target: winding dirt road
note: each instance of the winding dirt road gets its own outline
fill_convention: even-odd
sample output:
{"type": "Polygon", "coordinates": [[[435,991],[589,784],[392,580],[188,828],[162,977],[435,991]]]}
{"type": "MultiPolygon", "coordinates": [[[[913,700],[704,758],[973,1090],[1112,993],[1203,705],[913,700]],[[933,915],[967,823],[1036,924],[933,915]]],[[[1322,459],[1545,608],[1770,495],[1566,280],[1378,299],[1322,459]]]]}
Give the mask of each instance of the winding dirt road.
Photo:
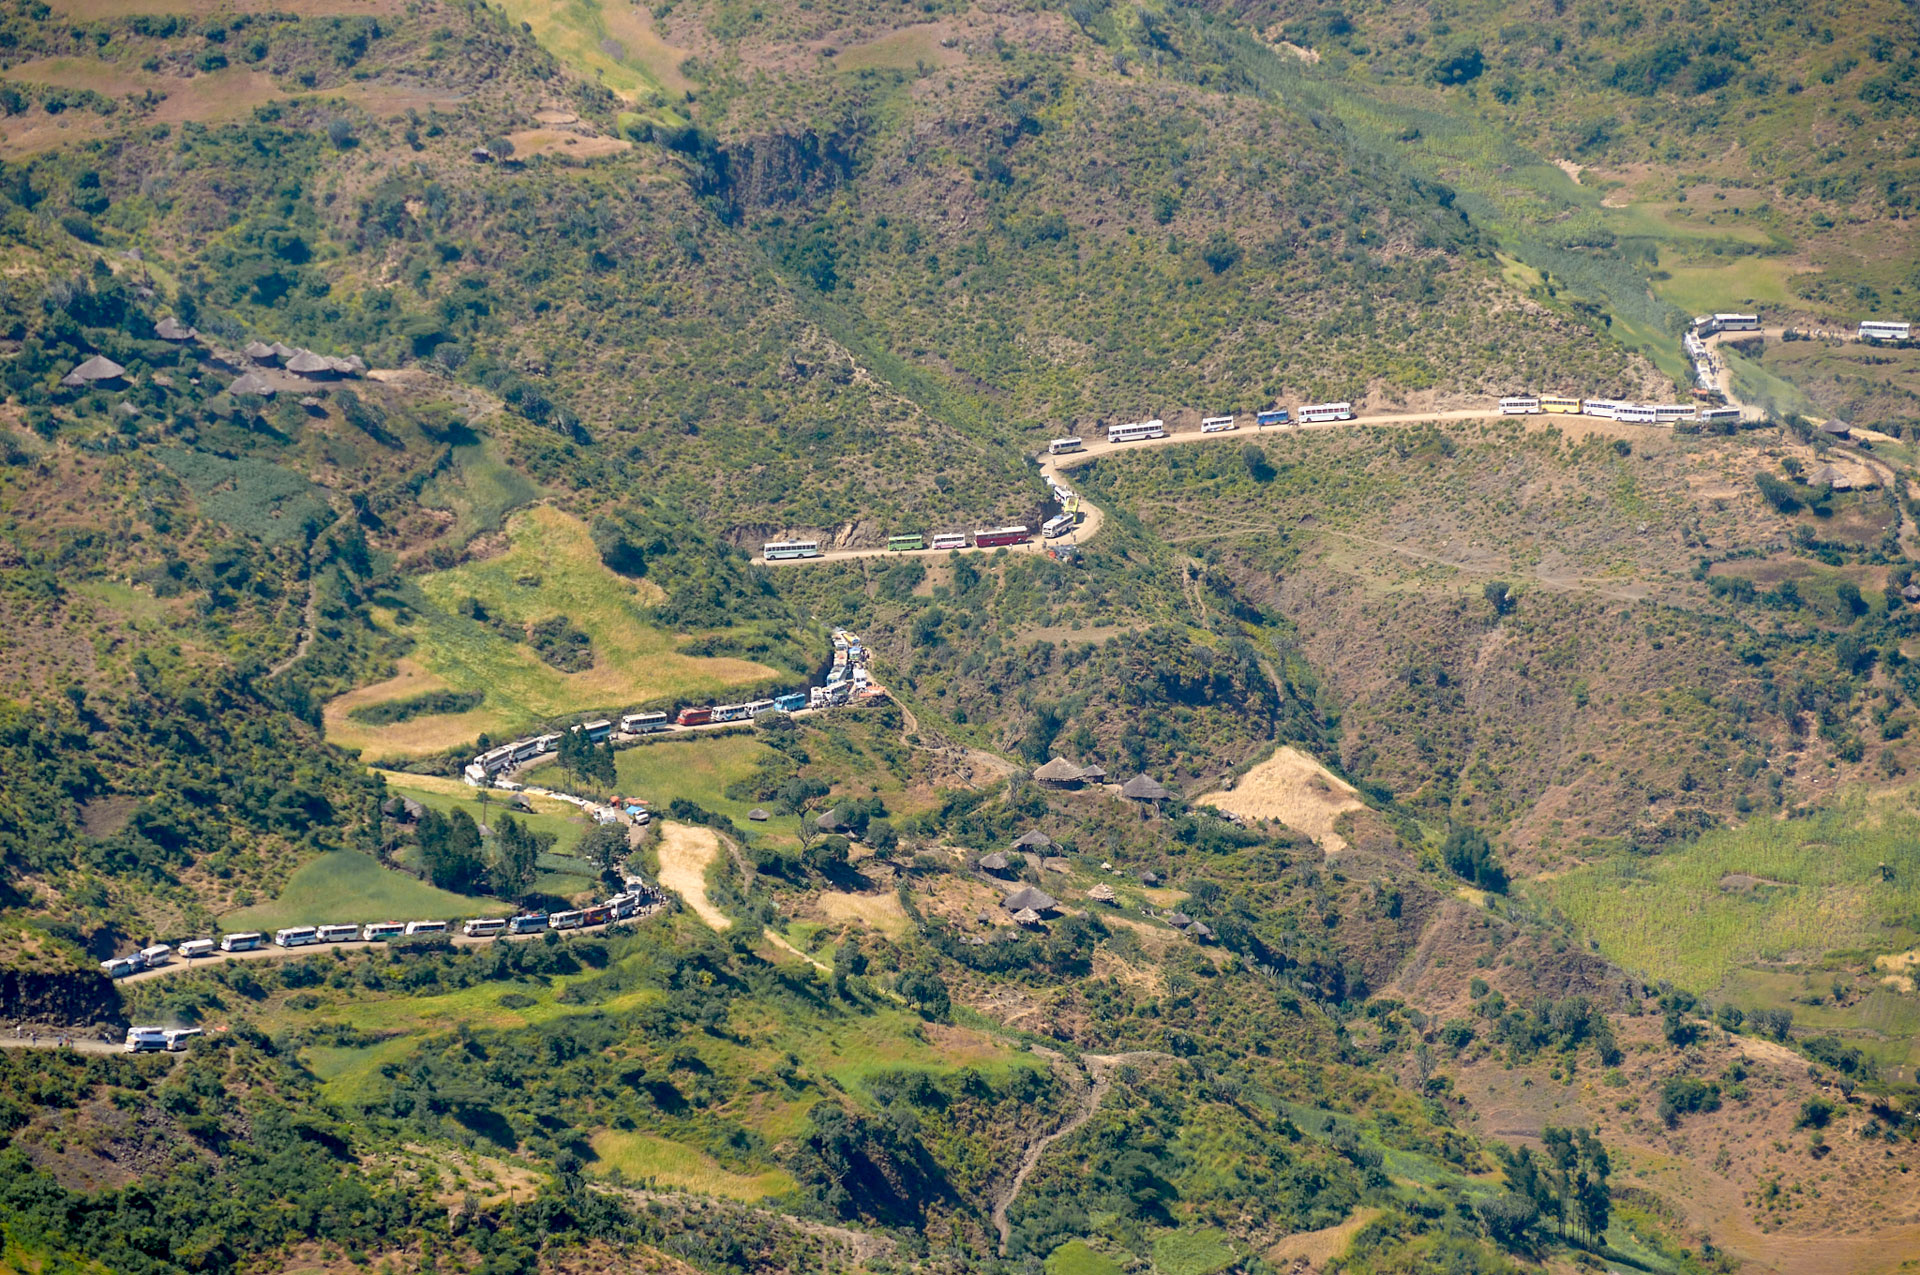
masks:
{"type": "MultiPolygon", "coordinates": [[[[1080,1110],[1058,1129],[1029,1145],[1014,1177],[995,1200],[991,1218],[998,1233],[999,1255],[1006,1257],[1010,1240],[1011,1226],[1008,1215],[1011,1206],[1049,1148],[1086,1124],[1096,1112],[1112,1084],[1113,1073],[1122,1064],[1150,1060],[1172,1060],[1173,1056],[1164,1052],[1148,1050],[1104,1055],[1087,1054],[1080,1056],[1090,1082],[1083,1091],[1080,1110]]],[[[1059,1053],[1036,1046],[1032,1052],[1048,1058],[1056,1069],[1076,1078],[1082,1074],[1059,1053]]]]}

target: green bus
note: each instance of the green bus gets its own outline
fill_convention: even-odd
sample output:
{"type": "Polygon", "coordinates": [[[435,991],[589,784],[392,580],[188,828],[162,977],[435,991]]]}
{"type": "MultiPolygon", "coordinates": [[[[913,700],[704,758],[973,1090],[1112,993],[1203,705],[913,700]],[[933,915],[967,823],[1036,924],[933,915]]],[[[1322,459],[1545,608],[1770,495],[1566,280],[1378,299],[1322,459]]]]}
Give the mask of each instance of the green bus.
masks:
{"type": "Polygon", "coordinates": [[[887,548],[891,552],[921,550],[926,547],[923,535],[919,533],[910,533],[901,535],[894,535],[889,537],[887,548]]]}

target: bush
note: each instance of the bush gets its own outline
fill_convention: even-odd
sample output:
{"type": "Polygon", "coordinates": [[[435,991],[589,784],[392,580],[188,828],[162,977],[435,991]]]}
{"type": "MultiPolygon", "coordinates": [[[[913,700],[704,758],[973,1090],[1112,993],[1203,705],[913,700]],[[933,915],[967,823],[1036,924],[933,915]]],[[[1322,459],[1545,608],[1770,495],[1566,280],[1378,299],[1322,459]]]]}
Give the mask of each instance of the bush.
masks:
{"type": "Polygon", "coordinates": [[[1449,833],[1441,848],[1443,859],[1448,869],[1458,876],[1482,889],[1503,894],[1508,886],[1508,876],[1494,858],[1493,850],[1485,834],[1476,828],[1456,825],[1449,833]]]}

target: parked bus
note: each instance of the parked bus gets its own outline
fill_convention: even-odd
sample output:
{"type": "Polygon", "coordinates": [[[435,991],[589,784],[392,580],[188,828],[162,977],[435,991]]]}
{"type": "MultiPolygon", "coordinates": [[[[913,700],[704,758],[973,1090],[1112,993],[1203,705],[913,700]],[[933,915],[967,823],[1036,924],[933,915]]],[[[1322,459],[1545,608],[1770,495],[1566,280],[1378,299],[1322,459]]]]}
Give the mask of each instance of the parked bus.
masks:
{"type": "Polygon", "coordinates": [[[356,924],[332,924],[318,926],[318,933],[321,942],[330,944],[357,941],[360,933],[360,926],[356,924]]]}
{"type": "Polygon", "coordinates": [[[125,1039],[125,1048],[128,1053],[153,1052],[162,1052],[168,1049],[167,1033],[165,1029],[158,1027],[135,1027],[128,1028],[125,1039]]]}
{"type": "Polygon", "coordinates": [[[1043,524],[1041,529],[1043,538],[1054,539],[1064,535],[1073,530],[1074,520],[1071,514],[1062,513],[1046,520],[1043,524]]]}
{"type": "Polygon", "coordinates": [[[887,546],[888,552],[902,552],[923,550],[926,546],[925,539],[921,533],[906,533],[889,536],[887,546]]]}
{"type": "Polygon", "coordinates": [[[715,723],[743,720],[749,715],[745,704],[715,705],[711,710],[710,720],[715,723]]]}
{"type": "Polygon", "coordinates": [[[807,704],[807,697],[805,693],[796,692],[781,695],[775,698],[775,706],[781,711],[790,713],[805,708],[807,704]]]}
{"type": "Polygon", "coordinates": [[[462,933],[466,938],[494,937],[507,932],[508,920],[501,918],[480,918],[468,920],[463,924],[462,933]]]}
{"type": "Polygon", "coordinates": [[[1758,331],[1761,325],[1758,316],[1753,314],[1729,313],[1715,313],[1712,318],[1715,329],[1719,331],[1758,331]]]}
{"type": "Polygon", "coordinates": [[[1032,533],[1025,525],[977,530],[974,534],[974,546],[980,548],[1011,545],[1027,541],[1032,533]]]}
{"type": "Polygon", "coordinates": [[[1557,396],[1540,396],[1541,412],[1548,414],[1580,414],[1582,407],[1582,400],[1578,398],[1557,396]]]}
{"type": "Polygon", "coordinates": [[[579,729],[583,730],[589,742],[595,744],[603,743],[611,736],[613,729],[613,723],[605,718],[584,723],[579,729]]]}
{"type": "Polygon", "coordinates": [[[1351,404],[1347,401],[1303,406],[1300,411],[1300,419],[1302,423],[1314,423],[1355,419],[1351,404]]]}
{"type": "Polygon", "coordinates": [[[1703,423],[1739,422],[1742,418],[1742,409],[1735,407],[1718,407],[1703,409],[1697,412],[1697,419],[1703,423]]]}
{"type": "Polygon", "coordinates": [[[1616,405],[1614,419],[1627,423],[1655,424],[1660,422],[1658,408],[1653,405],[1628,402],[1621,402],[1616,405]]]}
{"type": "Polygon", "coordinates": [[[405,935],[437,934],[446,932],[449,927],[447,921],[437,920],[424,920],[407,923],[405,927],[405,935]]]}
{"type": "Polygon", "coordinates": [[[164,1029],[163,1033],[166,1043],[166,1049],[171,1052],[183,1052],[187,1047],[187,1041],[203,1033],[203,1029],[195,1026],[185,1028],[172,1028],[164,1029]]]}
{"type": "Polygon", "coordinates": [[[713,720],[712,715],[714,710],[709,706],[682,708],[676,716],[676,724],[683,727],[706,724],[713,720]]]}
{"type": "Polygon", "coordinates": [[[1906,341],[1911,339],[1911,324],[1907,322],[1885,321],[1862,321],[1859,325],[1857,334],[1859,339],[1865,341],[1906,341]]]}
{"type": "Polygon", "coordinates": [[[1659,422],[1666,423],[1694,419],[1696,410],[1691,404],[1658,404],[1653,407],[1659,422]]]}
{"type": "Polygon", "coordinates": [[[660,711],[625,714],[621,719],[621,729],[624,733],[633,734],[648,733],[665,729],[669,723],[668,714],[660,711]]]}
{"type": "Polygon", "coordinates": [[[1084,449],[1084,441],[1078,437],[1068,437],[1051,440],[1048,445],[1049,454],[1055,455],[1080,451],[1084,449]]]}
{"type": "Polygon", "coordinates": [[[961,549],[966,548],[968,543],[966,535],[962,533],[942,533],[935,535],[931,543],[931,548],[935,551],[961,549]]]}
{"type": "Polygon", "coordinates": [[[407,928],[404,923],[392,922],[390,923],[368,923],[362,929],[361,936],[364,942],[381,942],[404,936],[407,928]]]}
{"type": "Polygon", "coordinates": [[[225,936],[220,941],[220,951],[228,953],[243,952],[264,949],[267,944],[266,936],[258,932],[242,932],[225,936]]]}
{"type": "Polygon", "coordinates": [[[1108,444],[1116,444],[1166,436],[1164,420],[1156,419],[1147,422],[1113,425],[1108,428],[1108,444]]]}
{"type": "Polygon", "coordinates": [[[144,962],[139,959],[137,953],[128,956],[110,959],[100,963],[101,971],[111,979],[120,979],[139,972],[145,968],[144,962]]]}
{"type": "Polygon", "coordinates": [[[536,912],[514,916],[508,923],[508,933],[516,935],[532,933],[547,929],[549,919],[546,913],[536,912]]]}
{"type": "Polygon", "coordinates": [[[593,926],[604,925],[614,919],[613,909],[609,906],[603,904],[598,906],[590,907],[582,911],[582,926],[593,926]]]}
{"type": "Polygon", "coordinates": [[[583,924],[584,912],[577,910],[568,910],[551,914],[548,918],[548,926],[554,930],[563,930],[579,928],[583,924]]]}
{"type": "Polygon", "coordinates": [[[811,540],[794,540],[796,541],[768,542],[763,544],[763,559],[767,561],[817,557],[822,556],[818,542],[811,540]]]}
{"type": "Polygon", "coordinates": [[[168,965],[173,954],[173,948],[169,945],[163,943],[150,946],[141,950],[140,954],[147,968],[156,968],[168,965]]]}
{"type": "Polygon", "coordinates": [[[288,948],[318,944],[322,942],[317,928],[310,926],[284,928],[275,932],[274,942],[277,946],[288,948]]]}
{"type": "Polygon", "coordinates": [[[181,943],[176,950],[181,957],[189,960],[211,955],[216,949],[216,945],[213,940],[199,939],[181,943]]]}
{"type": "Polygon", "coordinates": [[[1528,396],[1516,396],[1499,399],[1499,411],[1504,415],[1537,414],[1542,411],[1541,401],[1538,397],[1528,396]]]}
{"type": "Polygon", "coordinates": [[[1621,408],[1628,405],[1620,401],[1599,399],[1582,399],[1582,411],[1585,415],[1601,419],[1618,419],[1621,408]]]}
{"type": "Polygon", "coordinates": [[[1284,408],[1276,408],[1256,412],[1256,425],[1260,428],[1288,424],[1290,420],[1288,409],[1284,408]]]}
{"type": "Polygon", "coordinates": [[[1206,434],[1237,430],[1236,418],[1231,415],[1223,416],[1203,418],[1201,425],[1201,433],[1206,434]]]}

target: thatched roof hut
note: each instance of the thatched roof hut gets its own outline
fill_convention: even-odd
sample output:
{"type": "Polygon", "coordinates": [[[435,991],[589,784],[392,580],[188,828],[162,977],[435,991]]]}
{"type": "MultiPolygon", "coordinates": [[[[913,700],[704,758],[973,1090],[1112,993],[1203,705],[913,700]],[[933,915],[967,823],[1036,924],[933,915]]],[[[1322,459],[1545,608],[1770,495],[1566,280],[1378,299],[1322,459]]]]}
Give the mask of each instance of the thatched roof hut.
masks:
{"type": "Polygon", "coordinates": [[[1056,756],[1038,768],[1033,772],[1033,778],[1040,783],[1058,785],[1071,785],[1081,782],[1084,774],[1081,768],[1061,757],[1056,756]]]}
{"type": "Polygon", "coordinates": [[[1193,938],[1200,942],[1209,942],[1215,938],[1215,932],[1202,922],[1196,922],[1186,929],[1188,936],[1193,938]]]}
{"type": "Polygon", "coordinates": [[[250,394],[266,397],[273,397],[277,391],[270,381],[258,372],[248,372],[236,378],[228,387],[228,393],[233,395],[250,394]]]}
{"type": "Polygon", "coordinates": [[[283,361],[289,360],[302,352],[286,345],[282,342],[276,341],[268,347],[270,356],[283,361]]]}
{"type": "Polygon", "coordinates": [[[1008,870],[1010,861],[1005,853],[993,852],[979,858],[978,865],[982,870],[994,873],[1002,873],[1008,870]]]}
{"type": "Polygon", "coordinates": [[[1810,485],[1825,485],[1836,491],[1850,490],[1854,483],[1848,473],[1833,465],[1826,465],[1810,473],[1807,480],[1810,485]]]}
{"type": "Polygon", "coordinates": [[[1834,419],[1826,422],[1820,426],[1821,433],[1832,438],[1846,438],[1850,436],[1850,426],[1842,420],[1834,419]]]}
{"type": "Polygon", "coordinates": [[[1013,914],[1013,920],[1017,923],[1024,926],[1037,926],[1043,921],[1040,913],[1030,908],[1023,908],[1013,914]]]}
{"type": "Polygon", "coordinates": [[[1133,800],[1159,802],[1168,799],[1171,795],[1170,791],[1153,778],[1140,774],[1127,781],[1122,787],[1121,792],[1122,796],[1133,800]]]}
{"type": "Polygon", "coordinates": [[[1014,851],[1038,850],[1044,850],[1051,847],[1055,844],[1047,835],[1035,828],[1025,833],[1011,844],[1014,851]]]}
{"type": "Polygon", "coordinates": [[[1162,880],[1157,873],[1150,870],[1139,872],[1137,879],[1141,885],[1149,887],[1158,887],[1162,880]]]}
{"type": "Polygon", "coordinates": [[[1176,911],[1168,914],[1163,918],[1171,927],[1178,929],[1184,929],[1194,923],[1193,918],[1182,912],[1176,911]]]}
{"type": "Polygon", "coordinates": [[[95,386],[107,386],[122,379],[126,371],[125,367],[102,355],[96,355],[77,365],[60,383],[63,387],[76,388],[95,386]]]}
{"type": "Polygon", "coordinates": [[[1909,603],[1920,603],[1920,584],[1910,583],[1900,590],[1900,596],[1909,603]]]}
{"type": "Polygon", "coordinates": [[[823,833],[844,833],[849,826],[845,818],[838,810],[834,809],[818,815],[815,822],[817,828],[823,833]]]}
{"type": "Polygon", "coordinates": [[[1104,783],[1107,777],[1107,773],[1104,767],[1096,763],[1083,768],[1081,772],[1081,781],[1087,783],[1104,783]]]}
{"type": "Polygon", "coordinates": [[[332,360],[309,351],[300,351],[286,361],[286,369],[296,374],[310,378],[328,378],[338,375],[332,360]]]}
{"type": "Polygon", "coordinates": [[[756,807],[748,812],[747,816],[750,821],[759,822],[766,822],[770,818],[769,814],[765,809],[756,807]]]}
{"type": "Polygon", "coordinates": [[[1117,902],[1117,894],[1111,885],[1100,883],[1086,891],[1088,899],[1104,904],[1112,905],[1117,902]]]}
{"type": "Polygon", "coordinates": [[[1031,909],[1037,912],[1044,913],[1056,910],[1059,905],[1056,899],[1036,887],[1026,886],[1010,894],[1003,902],[1003,907],[1010,912],[1017,912],[1024,909],[1031,909]]]}
{"type": "Polygon", "coordinates": [[[169,317],[162,319],[155,324],[155,335],[162,340],[178,343],[197,341],[200,335],[195,328],[180,322],[176,318],[169,317]]]}

